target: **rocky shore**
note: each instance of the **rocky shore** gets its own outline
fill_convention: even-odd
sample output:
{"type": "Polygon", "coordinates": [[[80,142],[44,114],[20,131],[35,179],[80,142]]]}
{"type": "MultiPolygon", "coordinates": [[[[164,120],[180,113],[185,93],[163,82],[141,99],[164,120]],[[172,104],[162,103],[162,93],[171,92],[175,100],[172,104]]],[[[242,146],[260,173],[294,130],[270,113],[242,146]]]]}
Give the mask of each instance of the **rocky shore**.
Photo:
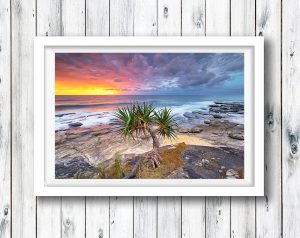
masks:
{"type": "MultiPolygon", "coordinates": [[[[244,125],[229,120],[232,114],[243,114],[244,106],[238,103],[232,103],[216,102],[209,106],[209,111],[202,110],[184,113],[184,117],[192,121],[194,126],[188,128],[180,126],[176,128],[177,136],[175,140],[165,140],[161,139],[161,150],[167,155],[175,152],[180,156],[176,167],[165,164],[163,168],[167,168],[170,170],[151,172],[151,178],[180,179],[218,179],[222,178],[235,179],[240,179],[244,177],[244,125]],[[194,119],[203,121],[196,125],[194,119]],[[175,150],[183,144],[180,150],[175,150]]],[[[118,127],[113,121],[106,125],[100,125],[88,127],[83,127],[75,121],[70,123],[69,128],[64,130],[57,130],[55,134],[55,151],[56,155],[55,166],[55,178],[114,178],[118,170],[121,178],[129,174],[139,159],[152,149],[152,140],[148,137],[140,138],[135,140],[131,139],[124,139],[118,132],[118,127]]],[[[147,178],[146,168],[134,178],[147,178]]],[[[138,165],[142,168],[145,165],[138,165]]],[[[61,116],[62,118],[68,114],[61,116]]]]}

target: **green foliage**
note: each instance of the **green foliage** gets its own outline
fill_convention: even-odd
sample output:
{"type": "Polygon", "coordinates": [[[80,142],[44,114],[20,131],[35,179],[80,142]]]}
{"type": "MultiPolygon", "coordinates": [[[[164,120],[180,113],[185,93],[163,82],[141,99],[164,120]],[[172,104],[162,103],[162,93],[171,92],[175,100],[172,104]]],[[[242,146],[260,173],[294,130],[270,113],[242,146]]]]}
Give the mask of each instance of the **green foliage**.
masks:
{"type": "Polygon", "coordinates": [[[176,135],[174,128],[177,124],[175,120],[174,115],[171,114],[171,109],[167,109],[166,106],[163,110],[162,108],[161,110],[154,113],[154,118],[156,122],[159,127],[158,133],[163,137],[165,138],[165,137],[173,139],[177,136],[176,135]]]}
{"type": "Polygon", "coordinates": [[[158,127],[158,130],[155,131],[162,137],[173,138],[176,136],[175,131],[173,128],[177,125],[175,121],[174,116],[172,113],[171,109],[164,108],[163,110],[156,111],[151,104],[144,103],[142,104],[134,104],[130,107],[126,107],[120,108],[117,111],[114,115],[117,119],[120,126],[120,131],[125,137],[129,136],[133,137],[143,135],[147,136],[152,127],[158,127]]]}
{"type": "Polygon", "coordinates": [[[114,178],[117,179],[122,179],[124,177],[124,173],[122,169],[120,156],[118,155],[116,155],[115,158],[113,167],[114,171],[114,178]]]}
{"type": "Polygon", "coordinates": [[[105,179],[106,177],[106,173],[105,168],[101,165],[100,164],[97,168],[97,172],[98,174],[97,178],[101,179],[105,179]]]}
{"type": "Polygon", "coordinates": [[[74,176],[75,179],[93,179],[93,174],[91,173],[85,173],[81,171],[78,171],[74,176]]]}

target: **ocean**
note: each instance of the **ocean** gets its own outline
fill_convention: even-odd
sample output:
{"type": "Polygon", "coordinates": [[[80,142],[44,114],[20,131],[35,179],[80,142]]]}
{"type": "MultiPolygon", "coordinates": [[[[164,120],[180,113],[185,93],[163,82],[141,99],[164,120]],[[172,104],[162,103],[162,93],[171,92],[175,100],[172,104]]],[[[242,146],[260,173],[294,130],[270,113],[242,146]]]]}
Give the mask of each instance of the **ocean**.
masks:
{"type": "MultiPolygon", "coordinates": [[[[88,127],[96,125],[105,125],[110,123],[114,117],[113,114],[116,109],[120,107],[129,106],[134,103],[140,103],[144,102],[152,104],[155,108],[160,109],[164,107],[170,108],[173,114],[175,115],[179,125],[183,127],[191,127],[198,124],[202,124],[204,120],[209,118],[209,105],[211,105],[215,102],[222,102],[243,103],[243,96],[215,96],[211,97],[195,95],[190,95],[186,96],[180,95],[107,95],[104,96],[95,95],[91,96],[55,96],[55,130],[64,130],[69,128],[69,123],[78,122],[82,123],[82,127],[88,127]],[[187,118],[184,114],[193,112],[199,112],[203,114],[203,117],[199,118],[187,118]]],[[[227,120],[239,123],[244,123],[244,114],[227,113],[225,116],[227,120]]]]}

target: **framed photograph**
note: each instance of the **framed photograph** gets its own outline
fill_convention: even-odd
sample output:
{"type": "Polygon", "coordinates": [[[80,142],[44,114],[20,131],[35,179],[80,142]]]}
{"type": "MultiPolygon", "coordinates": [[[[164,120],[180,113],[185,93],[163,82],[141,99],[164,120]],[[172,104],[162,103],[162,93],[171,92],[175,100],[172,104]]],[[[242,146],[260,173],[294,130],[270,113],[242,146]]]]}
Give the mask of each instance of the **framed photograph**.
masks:
{"type": "Polygon", "coordinates": [[[34,99],[34,189],[36,196],[262,196],[264,192],[264,81],[263,73],[264,59],[263,37],[36,37],[34,51],[35,60],[34,99]]]}

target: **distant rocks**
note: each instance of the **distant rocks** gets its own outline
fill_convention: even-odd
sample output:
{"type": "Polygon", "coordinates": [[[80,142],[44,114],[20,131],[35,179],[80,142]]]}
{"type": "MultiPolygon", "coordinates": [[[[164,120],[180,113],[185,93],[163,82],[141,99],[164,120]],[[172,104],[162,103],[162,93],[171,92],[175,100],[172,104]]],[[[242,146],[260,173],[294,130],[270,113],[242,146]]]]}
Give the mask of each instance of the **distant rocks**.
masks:
{"type": "Polygon", "coordinates": [[[79,127],[83,125],[81,122],[75,122],[68,124],[70,127],[79,127]]]}
{"type": "Polygon", "coordinates": [[[191,129],[185,128],[180,128],[179,127],[178,132],[183,133],[198,133],[202,132],[203,129],[196,127],[192,128],[189,128],[191,129]]]}
{"type": "Polygon", "coordinates": [[[56,117],[62,117],[68,115],[73,115],[76,113],[61,113],[63,114],[58,114],[54,116],[56,117]]]}
{"type": "Polygon", "coordinates": [[[213,117],[217,119],[221,119],[223,117],[219,114],[214,114],[213,117]]]}
{"type": "Polygon", "coordinates": [[[209,111],[215,113],[234,113],[243,114],[244,112],[244,105],[239,103],[231,103],[219,102],[215,102],[215,104],[209,105],[209,111]]]}
{"type": "Polygon", "coordinates": [[[240,140],[244,140],[244,132],[242,131],[239,131],[235,132],[229,132],[228,135],[230,138],[240,140]]]}

